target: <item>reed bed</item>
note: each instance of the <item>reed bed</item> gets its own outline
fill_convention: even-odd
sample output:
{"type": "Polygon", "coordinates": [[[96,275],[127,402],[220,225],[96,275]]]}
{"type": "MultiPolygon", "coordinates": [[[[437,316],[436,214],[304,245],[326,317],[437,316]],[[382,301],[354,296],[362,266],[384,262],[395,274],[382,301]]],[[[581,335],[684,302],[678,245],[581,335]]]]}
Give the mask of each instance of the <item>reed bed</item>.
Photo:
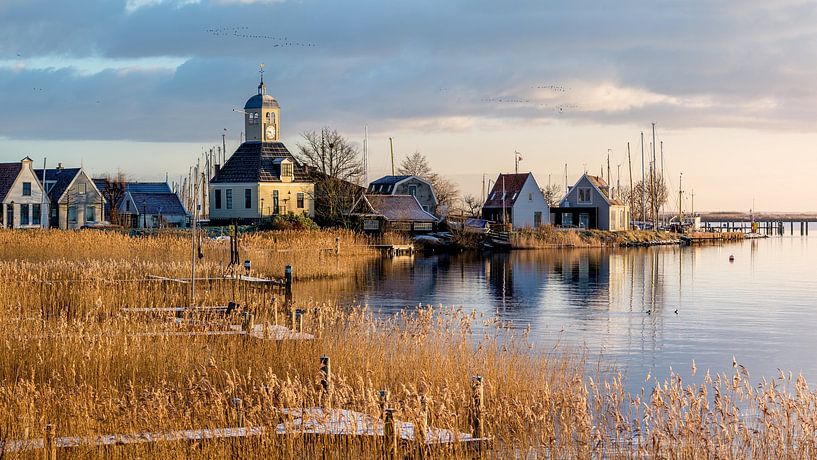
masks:
{"type": "MultiPolygon", "coordinates": [[[[0,233],[0,299],[0,442],[43,438],[46,424],[54,423],[57,436],[154,433],[193,429],[234,427],[240,424],[232,398],[241,398],[243,426],[266,429],[261,434],[247,438],[189,442],[159,442],[97,448],[87,445],[59,452],[66,457],[126,457],[379,458],[383,452],[382,436],[312,436],[295,432],[280,437],[273,428],[291,421],[286,408],[330,407],[353,410],[381,418],[379,390],[386,389],[397,419],[470,434],[474,406],[471,378],[478,374],[485,380],[484,431],[494,441],[484,456],[502,458],[648,457],[659,458],[813,458],[817,452],[817,395],[802,378],[783,373],[772,380],[752,381],[747,370],[735,362],[731,372],[701,376],[699,383],[685,382],[677,373],[662,381],[647,378],[640,393],[627,393],[620,375],[587,375],[582,356],[567,350],[544,350],[529,343],[526,332],[511,329],[496,319],[460,309],[421,307],[386,316],[362,306],[296,301],[295,306],[305,311],[304,330],[315,334],[315,340],[274,341],[246,336],[179,335],[170,333],[219,331],[242,320],[238,317],[210,318],[187,315],[179,322],[170,314],[128,314],[121,307],[184,301],[189,286],[168,282],[142,283],[120,288],[107,283],[116,276],[135,277],[145,268],[169,274],[184,273],[185,246],[172,238],[138,239],[99,233],[0,233]],[[321,384],[320,356],[330,356],[333,376],[327,393],[321,384]],[[62,284],[56,279],[93,281],[62,284]],[[110,252],[99,246],[111,243],[110,252]]],[[[290,312],[281,299],[259,290],[244,292],[252,301],[241,307],[254,312],[256,324],[286,323],[290,312]]],[[[414,446],[401,446],[403,455],[470,458],[475,454],[456,444],[430,453],[414,446]]],[[[200,302],[222,302],[242,293],[229,284],[203,287],[200,302]]],[[[288,249],[282,235],[260,235],[248,245],[288,249]]],[[[269,268],[296,256],[294,252],[270,252],[269,268]]],[[[0,457],[31,457],[40,453],[0,451],[0,457]]]]}
{"type": "Polygon", "coordinates": [[[678,235],[673,233],[641,230],[620,231],[616,232],[597,230],[560,230],[548,225],[534,229],[525,229],[515,232],[511,236],[511,244],[513,248],[518,249],[574,248],[579,247],[615,247],[620,246],[674,242],[678,242],[678,235]]]}

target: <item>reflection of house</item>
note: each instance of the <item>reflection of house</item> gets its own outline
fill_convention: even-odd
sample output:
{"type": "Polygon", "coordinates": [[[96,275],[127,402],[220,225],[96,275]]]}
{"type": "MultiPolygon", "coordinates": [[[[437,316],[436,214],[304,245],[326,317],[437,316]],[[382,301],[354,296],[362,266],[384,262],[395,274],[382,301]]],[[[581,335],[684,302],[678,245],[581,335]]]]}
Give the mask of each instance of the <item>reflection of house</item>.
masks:
{"type": "Polygon", "coordinates": [[[0,202],[3,206],[0,210],[0,221],[5,228],[26,228],[47,227],[48,204],[43,195],[43,189],[32,168],[32,160],[27,157],[18,162],[12,163],[0,163],[0,202]]]}
{"type": "Polygon", "coordinates": [[[105,200],[93,181],[82,168],[63,168],[61,165],[54,169],[43,170],[41,169],[35,170],[38,179],[43,182],[50,201],[49,226],[53,228],[68,229],[76,229],[85,226],[98,224],[104,221],[103,211],[105,204],[105,200]]]}
{"type": "Polygon", "coordinates": [[[554,216],[553,221],[554,225],[569,227],[592,228],[617,231],[629,229],[630,213],[629,207],[622,202],[609,196],[609,187],[604,180],[596,176],[584,174],[568,192],[561,202],[559,207],[551,210],[554,216]]]}
{"type": "Polygon", "coordinates": [[[244,106],[246,140],[221,168],[217,167],[209,186],[210,220],[214,222],[239,221],[253,221],[273,215],[293,213],[314,217],[315,210],[314,203],[315,188],[306,168],[293,156],[279,139],[280,106],[272,96],[267,94],[263,79],[258,87],[258,94],[251,97],[244,106]]]}
{"type": "Polygon", "coordinates": [[[167,183],[161,182],[159,183],[128,183],[125,194],[118,206],[119,215],[123,217],[123,225],[134,228],[181,227],[189,224],[189,216],[177,195],[171,191],[167,183]]]}
{"type": "Polygon", "coordinates": [[[497,179],[482,208],[482,215],[484,219],[496,222],[512,224],[514,229],[537,227],[549,223],[549,206],[531,172],[522,174],[500,174],[497,179]]]}
{"type": "Polygon", "coordinates": [[[369,184],[367,194],[372,195],[410,195],[415,197],[421,206],[423,210],[432,214],[437,212],[438,201],[431,183],[416,176],[403,175],[399,176],[385,176],[369,184]]]}
{"type": "Polygon", "coordinates": [[[434,225],[437,221],[436,217],[422,209],[416,197],[409,195],[378,195],[362,194],[351,208],[350,216],[358,220],[359,227],[364,231],[371,232],[395,231],[420,233],[434,231],[434,225]]]}

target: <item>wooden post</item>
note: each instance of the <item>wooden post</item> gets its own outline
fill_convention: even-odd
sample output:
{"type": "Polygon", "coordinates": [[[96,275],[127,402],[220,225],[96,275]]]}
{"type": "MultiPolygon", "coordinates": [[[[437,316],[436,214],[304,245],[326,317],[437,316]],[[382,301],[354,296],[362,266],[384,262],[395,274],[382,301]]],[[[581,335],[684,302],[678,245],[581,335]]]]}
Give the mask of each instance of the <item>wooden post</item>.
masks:
{"type": "Polygon", "coordinates": [[[323,405],[328,407],[330,404],[331,376],[331,366],[330,357],[326,355],[322,355],[320,358],[321,372],[321,385],[323,393],[323,405]]]}
{"type": "Polygon", "coordinates": [[[484,407],[484,399],[483,380],[481,376],[473,376],[473,415],[472,426],[473,430],[472,432],[474,438],[484,438],[484,421],[483,417],[484,407]]]}
{"type": "Polygon", "coordinates": [[[243,412],[243,402],[241,398],[235,397],[232,400],[232,404],[235,411],[235,417],[236,427],[244,427],[243,412]]]}
{"type": "Polygon", "coordinates": [[[296,325],[295,331],[299,333],[303,332],[303,313],[301,309],[296,309],[295,311],[296,325]]]}
{"type": "Polygon", "coordinates": [[[286,305],[290,306],[292,303],[292,269],[291,265],[287,265],[285,269],[285,299],[286,305]]]}
{"type": "Polygon", "coordinates": [[[428,400],[425,394],[420,396],[420,415],[417,426],[417,437],[415,440],[421,444],[421,453],[423,446],[424,448],[427,439],[428,427],[429,422],[428,417],[428,400]]]}
{"type": "Polygon", "coordinates": [[[53,424],[50,423],[46,425],[45,433],[44,454],[44,458],[47,460],[56,460],[57,456],[56,451],[55,432],[55,428],[53,424]]]}
{"type": "Polygon", "coordinates": [[[249,334],[252,330],[254,325],[254,315],[250,312],[246,310],[242,312],[242,330],[245,334],[249,334]]]}
{"type": "Polygon", "coordinates": [[[335,251],[336,255],[340,256],[340,237],[338,236],[336,236],[336,246],[335,251]]]}
{"type": "Polygon", "coordinates": [[[384,432],[384,457],[388,459],[394,459],[398,458],[398,433],[396,421],[393,414],[394,409],[389,408],[385,409],[384,432]]]}
{"type": "Polygon", "coordinates": [[[289,322],[290,330],[295,331],[296,327],[296,313],[294,309],[290,309],[290,320],[289,322]]]}
{"type": "Polygon", "coordinates": [[[319,339],[322,335],[323,324],[322,315],[322,309],[319,307],[315,307],[313,311],[314,311],[314,316],[317,320],[317,324],[315,327],[315,334],[319,339]]]}
{"type": "Polygon", "coordinates": [[[381,417],[385,418],[385,413],[388,403],[389,398],[389,394],[386,389],[382,389],[378,392],[380,407],[381,417]]]}

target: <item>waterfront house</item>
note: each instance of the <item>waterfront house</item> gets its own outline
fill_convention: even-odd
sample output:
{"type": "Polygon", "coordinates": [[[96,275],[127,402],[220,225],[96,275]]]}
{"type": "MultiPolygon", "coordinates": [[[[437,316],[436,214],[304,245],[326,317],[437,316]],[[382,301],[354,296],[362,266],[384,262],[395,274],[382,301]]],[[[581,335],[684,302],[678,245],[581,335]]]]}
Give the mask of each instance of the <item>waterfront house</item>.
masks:
{"type": "Polygon", "coordinates": [[[568,192],[561,201],[558,208],[552,208],[554,225],[564,227],[574,227],[617,231],[629,229],[630,215],[629,207],[619,200],[611,197],[607,183],[601,177],[584,174],[568,192]]]}
{"type": "Polygon", "coordinates": [[[513,229],[530,228],[535,228],[549,223],[550,209],[548,204],[532,173],[520,173],[516,174],[500,174],[496,180],[482,208],[482,218],[491,221],[511,225],[513,229]]]}
{"type": "Polygon", "coordinates": [[[49,228],[76,229],[101,223],[105,220],[104,215],[105,199],[88,174],[81,168],[65,168],[60,164],[57,168],[44,170],[40,169],[34,170],[38,179],[43,185],[50,201],[49,228]]]}
{"type": "Polygon", "coordinates": [[[315,185],[311,178],[307,167],[297,160],[280,140],[280,107],[275,98],[268,94],[262,77],[257,94],[248,99],[244,106],[246,140],[221,167],[216,166],[216,171],[209,184],[209,216],[212,223],[240,222],[254,222],[267,217],[292,213],[305,215],[311,218],[315,216],[315,185]]]}
{"type": "Polygon", "coordinates": [[[6,163],[0,163],[0,202],[3,206],[0,210],[0,222],[4,228],[48,228],[48,211],[49,205],[41,183],[37,178],[32,166],[32,160],[28,157],[24,157],[20,162],[6,163]]]}
{"type": "Polygon", "coordinates": [[[367,195],[409,195],[415,197],[423,210],[432,214],[437,214],[438,201],[431,183],[417,176],[405,175],[389,175],[378,179],[370,183],[367,190],[367,195]]]}
{"type": "Polygon", "coordinates": [[[172,191],[166,182],[128,182],[124,196],[118,205],[118,211],[122,225],[127,227],[136,228],[182,227],[189,225],[190,215],[185,209],[177,194],[172,191]]]}
{"type": "Polygon", "coordinates": [[[383,195],[366,193],[361,195],[354,204],[349,214],[356,221],[357,227],[363,231],[381,233],[387,231],[392,231],[414,233],[425,233],[433,231],[438,218],[424,210],[415,196],[409,195],[383,195]]]}

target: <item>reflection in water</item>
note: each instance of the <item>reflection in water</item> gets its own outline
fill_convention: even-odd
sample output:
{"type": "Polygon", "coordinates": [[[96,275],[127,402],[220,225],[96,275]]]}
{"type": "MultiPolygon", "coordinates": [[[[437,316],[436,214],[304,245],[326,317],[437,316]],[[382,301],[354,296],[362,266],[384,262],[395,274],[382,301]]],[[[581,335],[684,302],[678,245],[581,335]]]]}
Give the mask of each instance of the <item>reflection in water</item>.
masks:
{"type": "Polygon", "coordinates": [[[815,381],[817,363],[810,358],[817,339],[811,332],[817,323],[813,297],[817,287],[813,274],[816,246],[798,235],[719,246],[649,248],[620,250],[588,249],[521,251],[486,255],[464,254],[409,258],[377,259],[353,280],[339,281],[340,286],[319,288],[323,298],[330,294],[339,301],[365,303],[386,313],[420,304],[458,306],[495,316],[521,329],[530,326],[532,335],[543,347],[558,341],[583,349],[619,367],[639,388],[641,378],[649,372],[659,377],[667,375],[670,367],[684,373],[694,358],[699,369],[730,370],[733,355],[753,372],[753,377],[775,375],[778,368],[800,371],[815,381]],[[735,256],[734,264],[728,261],[729,254],[735,256]]]}

